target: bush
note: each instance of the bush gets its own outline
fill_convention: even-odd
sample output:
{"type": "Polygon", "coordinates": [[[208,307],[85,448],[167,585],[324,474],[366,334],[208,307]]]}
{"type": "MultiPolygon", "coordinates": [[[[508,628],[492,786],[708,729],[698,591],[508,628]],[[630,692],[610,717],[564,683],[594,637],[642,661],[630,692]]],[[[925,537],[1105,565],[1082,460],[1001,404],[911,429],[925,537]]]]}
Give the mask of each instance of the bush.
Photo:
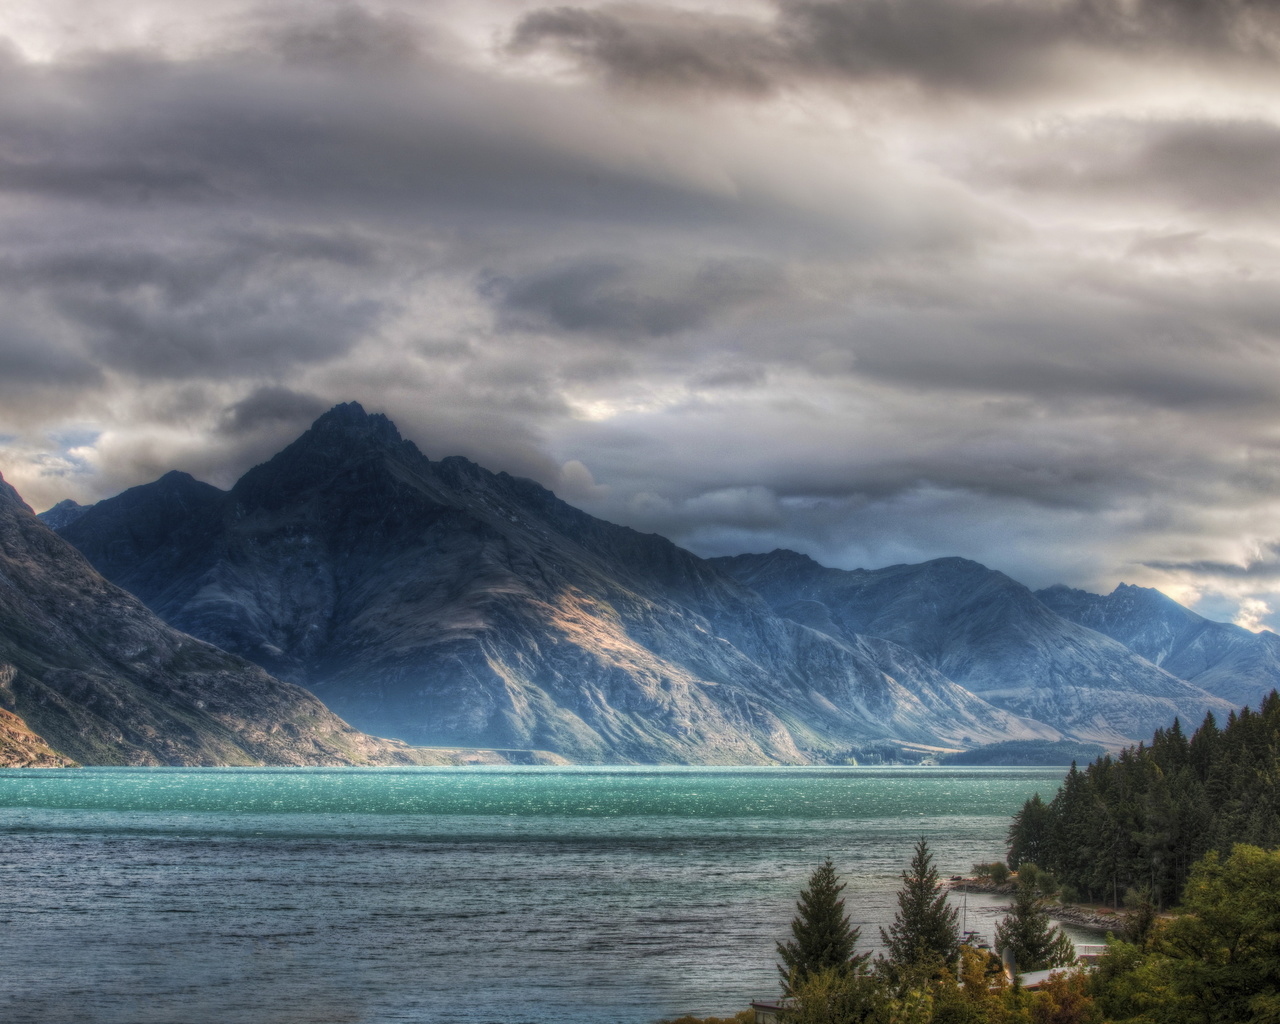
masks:
{"type": "Polygon", "coordinates": [[[976,878],[983,879],[990,879],[998,883],[1002,883],[1008,879],[1010,873],[1008,867],[1001,861],[986,863],[974,863],[971,867],[976,878]]]}

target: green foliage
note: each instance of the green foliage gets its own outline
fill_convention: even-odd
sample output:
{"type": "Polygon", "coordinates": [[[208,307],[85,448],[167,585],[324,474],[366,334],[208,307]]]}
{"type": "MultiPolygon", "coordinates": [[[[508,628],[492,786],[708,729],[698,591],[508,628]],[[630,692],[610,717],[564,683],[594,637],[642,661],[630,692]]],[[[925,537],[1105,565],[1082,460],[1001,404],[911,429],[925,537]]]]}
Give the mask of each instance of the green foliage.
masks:
{"type": "Polygon", "coordinates": [[[732,1017],[715,1017],[699,1018],[692,1015],[684,1015],[678,1018],[663,1020],[658,1024],[755,1024],[755,1011],[748,1009],[740,1012],[732,1017]]]}
{"type": "Polygon", "coordinates": [[[934,1014],[931,1024],[1001,1024],[1008,1019],[1008,984],[1000,959],[987,951],[964,945],[960,950],[956,985],[948,978],[935,981],[933,996],[934,1014]]]}
{"type": "Polygon", "coordinates": [[[1042,991],[1030,992],[1012,989],[1007,983],[999,959],[988,952],[965,946],[960,949],[955,969],[935,974],[913,970],[897,971],[886,961],[879,961],[874,971],[852,974],[831,969],[812,974],[796,987],[792,1008],[784,1013],[784,1024],[1102,1024],[1102,1017],[1083,972],[1064,972],[1047,983],[1042,991]]]}
{"type": "Polygon", "coordinates": [[[1052,974],[1036,994],[1030,1005],[1030,1014],[1033,1024],[1101,1024],[1103,1018],[1089,992],[1088,980],[1082,970],[1052,974]]]}
{"type": "MultiPolygon", "coordinates": [[[[872,975],[851,972],[830,967],[809,974],[797,983],[792,993],[794,1004],[785,1014],[786,1024],[889,1024],[898,1020],[893,1014],[893,1000],[887,985],[872,975]]],[[[926,1016],[919,1019],[921,1024],[929,1020],[926,1016]]]]}
{"type": "Polygon", "coordinates": [[[786,994],[790,995],[811,975],[830,970],[852,975],[869,960],[869,954],[857,954],[856,949],[861,930],[850,925],[840,893],[844,889],[831,860],[827,859],[811,876],[797,903],[797,915],[791,923],[792,939],[776,944],[781,961],[778,966],[786,994]]]}
{"type": "Polygon", "coordinates": [[[988,863],[976,863],[971,866],[976,878],[988,878],[1000,885],[1009,879],[1010,872],[1008,867],[1002,860],[988,863]]]}
{"type": "Polygon", "coordinates": [[[1129,889],[1126,893],[1124,903],[1128,911],[1123,928],[1123,936],[1125,940],[1140,948],[1145,948],[1149,942],[1158,919],[1158,909],[1153,902],[1148,886],[1129,889]]]}
{"type": "Polygon", "coordinates": [[[941,886],[926,839],[922,836],[915,846],[909,870],[902,872],[901,879],[903,884],[897,895],[898,911],[888,931],[881,929],[881,939],[887,950],[889,962],[899,967],[925,963],[953,964],[958,956],[960,941],[956,910],[948,905],[946,890],[941,886]]]}
{"type": "Polygon", "coordinates": [[[1053,821],[1049,806],[1045,804],[1037,792],[1014,817],[1008,833],[1009,843],[1008,865],[1015,871],[1021,871],[1021,864],[1025,861],[1043,862],[1043,858],[1048,854],[1053,821]]]}
{"type": "Polygon", "coordinates": [[[1052,898],[1059,892],[1060,886],[1056,878],[1051,872],[1041,869],[1034,862],[1026,861],[1020,864],[1018,872],[1018,884],[1028,884],[1046,898],[1052,898]]]}
{"type": "Polygon", "coordinates": [[[1280,850],[1268,852],[1253,846],[1239,845],[1225,862],[1213,852],[1195,867],[1187,886],[1182,915],[1167,926],[1157,939],[1158,952],[1179,962],[1173,977],[1173,989],[1188,1000],[1207,1023],[1279,1020],[1274,1011],[1280,1007],[1280,850]]]}
{"type": "Polygon", "coordinates": [[[1154,924],[1146,946],[1114,940],[1089,982],[1099,1007],[1110,1021],[1150,1024],[1274,1024],[1280,1017],[1280,854],[1241,844],[1226,861],[1213,852],[1193,867],[1180,915],[1167,925],[1154,924]]]}
{"type": "Polygon", "coordinates": [[[1020,973],[1073,965],[1075,961],[1074,946],[1066,935],[1050,922],[1044,900],[1035,886],[1022,880],[1016,888],[1013,904],[1008,908],[1010,914],[995,929],[995,946],[999,951],[1011,950],[1015,958],[1016,970],[1020,973]]]}
{"type": "Polygon", "coordinates": [[[1280,696],[1273,690],[1256,712],[1246,709],[1231,715],[1221,730],[1211,714],[1189,740],[1176,720],[1170,729],[1156,731],[1152,741],[1094,761],[1083,771],[1073,765],[1057,795],[1046,804],[1036,795],[1016,815],[1009,831],[1010,865],[1033,860],[1080,896],[1118,906],[1127,890],[1146,887],[1156,908],[1177,903],[1195,862],[1213,849],[1225,856],[1236,842],[1269,848],[1280,845],[1280,696]]]}

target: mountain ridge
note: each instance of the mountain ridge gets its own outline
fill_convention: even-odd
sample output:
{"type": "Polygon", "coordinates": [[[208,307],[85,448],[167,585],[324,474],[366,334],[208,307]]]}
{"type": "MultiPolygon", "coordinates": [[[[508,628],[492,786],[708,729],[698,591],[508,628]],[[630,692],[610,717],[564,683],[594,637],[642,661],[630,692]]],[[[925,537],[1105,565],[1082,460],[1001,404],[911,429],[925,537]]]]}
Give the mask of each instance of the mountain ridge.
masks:
{"type": "Polygon", "coordinates": [[[949,557],[870,570],[830,569],[797,552],[779,549],[769,553],[728,556],[712,560],[758,591],[781,614],[797,614],[840,634],[853,632],[881,637],[901,644],[951,679],[999,707],[1047,723],[1075,738],[1115,745],[1150,732],[1150,722],[1230,712],[1232,704],[1156,666],[1120,642],[1062,616],[1041,602],[1029,589],[1004,574],[968,559],[949,557]]]}
{"type": "Polygon", "coordinates": [[[1256,705],[1273,689],[1280,687],[1280,636],[1268,630],[1255,633],[1235,624],[1211,621],[1156,590],[1122,583],[1109,595],[1098,595],[1057,584],[1035,594],[1045,604],[1074,621],[1114,638],[1172,673],[1225,698],[1239,706],[1256,705]]]}
{"type": "Polygon", "coordinates": [[[431,462],[384,417],[347,402],[320,417],[309,431],[224,491],[166,477],[94,506],[60,531],[109,577],[127,585],[167,621],[308,686],[336,711],[364,728],[427,743],[464,742],[553,749],[583,760],[819,761],[859,741],[889,739],[949,748],[1010,735],[1056,739],[1055,729],[996,710],[892,642],[862,636],[837,639],[775,614],[754,591],[666,539],[597,520],[534,482],[487,470],[459,456],[431,462]]]}

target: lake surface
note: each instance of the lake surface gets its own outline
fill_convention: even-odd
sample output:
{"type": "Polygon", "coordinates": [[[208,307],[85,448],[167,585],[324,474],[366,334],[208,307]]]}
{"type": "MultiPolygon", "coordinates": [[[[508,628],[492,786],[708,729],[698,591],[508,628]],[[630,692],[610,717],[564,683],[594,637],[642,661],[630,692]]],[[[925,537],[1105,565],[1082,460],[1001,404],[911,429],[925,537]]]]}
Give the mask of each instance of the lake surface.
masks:
{"type": "MultiPolygon", "coordinates": [[[[944,877],[1002,857],[1009,818],[1034,792],[1051,797],[1065,770],[1037,768],[489,768],[389,769],[130,769],[0,770],[0,1019],[11,1024],[420,1024],[644,1024],[685,1012],[733,1014],[754,998],[777,995],[774,943],[786,935],[797,896],[814,867],[829,855],[846,881],[846,907],[867,948],[879,948],[878,928],[894,918],[896,888],[917,837],[926,836],[944,877]]],[[[970,895],[966,922],[991,937],[995,899],[970,895]]]]}

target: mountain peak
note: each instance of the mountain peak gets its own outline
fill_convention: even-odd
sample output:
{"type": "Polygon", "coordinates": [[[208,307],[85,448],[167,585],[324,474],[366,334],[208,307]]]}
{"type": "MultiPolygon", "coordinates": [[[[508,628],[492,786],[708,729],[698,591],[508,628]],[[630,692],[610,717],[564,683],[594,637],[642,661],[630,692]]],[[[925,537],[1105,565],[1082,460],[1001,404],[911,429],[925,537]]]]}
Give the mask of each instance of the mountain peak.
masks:
{"type": "Polygon", "coordinates": [[[38,515],[39,519],[52,529],[58,530],[70,524],[88,511],[93,505],[82,505],[72,499],[66,498],[38,515]]]}
{"type": "Polygon", "coordinates": [[[353,401],[336,405],[316,419],[309,432],[325,439],[348,438],[368,438],[398,445],[403,439],[394,423],[382,413],[369,414],[358,402],[353,401]]]}
{"type": "Polygon", "coordinates": [[[300,494],[357,466],[371,466],[389,456],[407,454],[425,459],[413,444],[404,440],[391,420],[382,414],[369,414],[356,401],[337,405],[319,417],[303,435],[269,460],[249,470],[232,488],[236,500],[273,508],[280,507],[300,494]]]}

